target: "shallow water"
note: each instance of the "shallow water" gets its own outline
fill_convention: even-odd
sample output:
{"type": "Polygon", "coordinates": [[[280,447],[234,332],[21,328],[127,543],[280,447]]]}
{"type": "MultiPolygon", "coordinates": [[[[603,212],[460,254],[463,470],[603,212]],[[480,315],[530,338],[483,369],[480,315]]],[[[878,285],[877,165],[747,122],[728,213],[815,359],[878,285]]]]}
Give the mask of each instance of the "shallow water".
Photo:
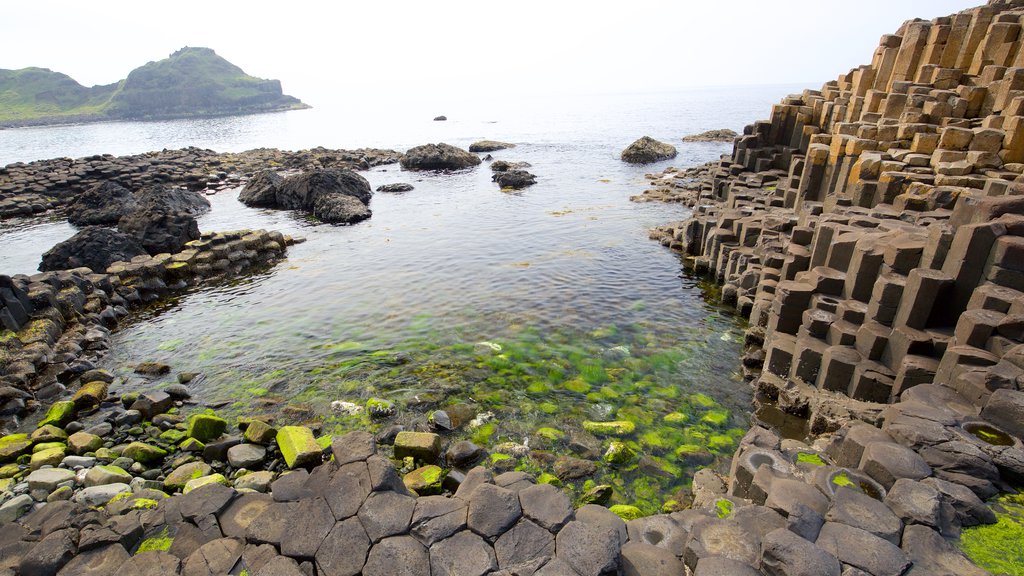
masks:
{"type": "MultiPolygon", "coordinates": [[[[619,467],[602,466],[594,480],[615,485],[615,500],[652,512],[688,481],[697,464],[723,462],[747,424],[751,393],[738,374],[742,328],[728,312],[705,302],[697,279],[681,277],[678,257],[646,237],[651,226],[687,216],[680,206],[632,203],[627,199],[645,189],[644,172],[708,161],[729,150],[729,144],[680,144],[676,161],[636,168],[615,158],[623,146],[642,133],[683,135],[717,127],[741,128],[786,91],[752,93],[726,117],[694,120],[698,112],[716,113],[713,97],[652,97],[645,107],[605,101],[606,114],[584,118],[581,111],[549,109],[521,125],[484,132],[486,122],[447,125],[448,141],[465,146],[481,136],[514,141],[518,147],[494,153],[494,158],[530,162],[539,184],[516,194],[499,191],[486,165],[455,174],[411,174],[391,165],[363,173],[374,188],[383,183],[411,182],[416,190],[401,194],[375,193],[372,219],[348,228],[315,224],[294,213],[246,208],[231,190],[212,196],[213,210],[199,221],[202,231],[268,227],[308,239],[290,248],[285,262],[230,284],[193,290],[144,314],[119,331],[104,366],[117,370],[126,380],[119,391],[148,389],[155,384],[130,375],[129,366],[148,360],[167,362],[177,371],[200,372],[206,377],[192,387],[196,399],[234,415],[273,414],[288,420],[323,422],[325,433],[365,426],[377,430],[394,423],[424,426],[431,410],[442,408],[465,421],[479,415],[477,427],[464,422],[451,439],[470,438],[493,450],[508,441],[544,450],[537,459],[520,459],[515,466],[536,473],[552,472],[554,457],[573,453],[569,440],[587,439],[602,454],[613,439],[583,434],[583,421],[629,420],[637,431],[622,438],[638,455],[619,467]],[[372,396],[395,402],[398,415],[384,422],[332,410],[334,400],[363,405],[372,396]]],[[[23,231],[1,230],[3,270],[27,271],[35,232],[53,237],[74,232],[62,223],[35,223],[23,231]]],[[[246,146],[247,137],[204,145],[220,150],[246,146]]]]}

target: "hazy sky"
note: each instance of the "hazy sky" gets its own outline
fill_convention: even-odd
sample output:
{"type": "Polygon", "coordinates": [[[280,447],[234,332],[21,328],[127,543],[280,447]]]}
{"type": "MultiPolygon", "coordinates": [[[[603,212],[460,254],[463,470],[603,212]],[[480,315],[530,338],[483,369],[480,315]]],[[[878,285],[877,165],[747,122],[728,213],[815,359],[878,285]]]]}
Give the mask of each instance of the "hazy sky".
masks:
{"type": "Polygon", "coordinates": [[[254,76],[280,79],[286,92],[313,104],[343,94],[365,96],[414,90],[433,94],[538,91],[576,92],[661,90],[693,86],[803,83],[815,87],[857,65],[868,62],[881,34],[894,32],[904,20],[915,17],[928,19],[984,3],[980,0],[860,0],[856,2],[805,0],[658,1],[581,2],[560,0],[472,1],[247,2],[176,0],[168,2],[37,0],[5,3],[0,21],[0,68],[43,67],[66,73],[85,85],[112,83],[146,61],[159,60],[185,45],[210,47],[254,76]]]}

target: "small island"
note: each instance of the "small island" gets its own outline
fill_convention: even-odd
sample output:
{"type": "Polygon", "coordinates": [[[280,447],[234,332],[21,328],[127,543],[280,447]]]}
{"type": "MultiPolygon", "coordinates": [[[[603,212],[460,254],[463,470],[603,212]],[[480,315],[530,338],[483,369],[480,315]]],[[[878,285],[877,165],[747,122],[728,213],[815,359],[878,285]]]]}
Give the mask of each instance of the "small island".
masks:
{"type": "Polygon", "coordinates": [[[309,108],[297,98],[283,94],[280,81],[257,78],[249,75],[208,48],[184,47],[162,60],[148,63],[130,72],[126,79],[107,85],[85,87],[67,75],[47,69],[33,67],[16,70],[0,70],[0,128],[120,120],[148,120],[249,114],[309,108]]]}

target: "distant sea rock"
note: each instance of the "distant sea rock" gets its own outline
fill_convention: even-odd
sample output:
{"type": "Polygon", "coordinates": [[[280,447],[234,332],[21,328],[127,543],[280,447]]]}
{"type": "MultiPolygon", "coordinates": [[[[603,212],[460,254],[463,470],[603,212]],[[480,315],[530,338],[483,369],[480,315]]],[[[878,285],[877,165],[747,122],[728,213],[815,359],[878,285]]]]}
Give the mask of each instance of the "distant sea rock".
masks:
{"type": "Polygon", "coordinates": [[[511,189],[518,190],[532,185],[536,183],[536,176],[524,170],[514,169],[496,172],[491,179],[503,189],[511,189]]]}
{"type": "Polygon", "coordinates": [[[95,185],[78,196],[69,204],[67,212],[69,223],[76,226],[101,225],[114,226],[125,215],[131,212],[138,206],[138,202],[130,190],[113,181],[105,181],[95,185]]]}
{"type": "Polygon", "coordinates": [[[39,271],[52,271],[86,267],[98,273],[103,273],[115,261],[130,261],[133,257],[147,255],[146,251],[134,236],[114,229],[97,226],[88,226],[69,239],[59,243],[43,254],[39,271]]]}
{"type": "Polygon", "coordinates": [[[682,138],[682,142],[732,142],[739,134],[731,129],[718,129],[716,130],[710,130],[699,134],[691,135],[682,138]]]}
{"type": "Polygon", "coordinates": [[[443,115],[438,115],[440,116],[437,116],[432,120],[437,121],[447,121],[447,117],[443,115]]]}
{"type": "Polygon", "coordinates": [[[376,192],[394,193],[398,193],[410,191],[414,189],[413,185],[406,183],[394,183],[390,184],[382,185],[376,188],[376,192]]]}
{"type": "Polygon", "coordinates": [[[239,194],[239,200],[249,206],[300,210],[311,213],[320,220],[327,223],[351,224],[368,218],[373,214],[367,206],[372,196],[370,185],[363,177],[349,170],[335,169],[310,170],[284,179],[272,171],[262,171],[251,179],[239,194]]]}
{"type": "Polygon", "coordinates": [[[490,140],[481,140],[470,145],[469,150],[470,152],[481,153],[491,152],[515,147],[515,144],[508,143],[490,140]]]}
{"type": "Polygon", "coordinates": [[[621,155],[622,160],[629,163],[642,164],[673,158],[677,155],[677,151],[675,147],[669,144],[661,142],[647,136],[644,136],[633,143],[624,150],[621,155]]]}
{"type": "Polygon", "coordinates": [[[401,166],[408,170],[458,170],[478,165],[482,162],[479,157],[460,148],[444,143],[428,144],[415,147],[407,151],[400,161],[401,166]]]}

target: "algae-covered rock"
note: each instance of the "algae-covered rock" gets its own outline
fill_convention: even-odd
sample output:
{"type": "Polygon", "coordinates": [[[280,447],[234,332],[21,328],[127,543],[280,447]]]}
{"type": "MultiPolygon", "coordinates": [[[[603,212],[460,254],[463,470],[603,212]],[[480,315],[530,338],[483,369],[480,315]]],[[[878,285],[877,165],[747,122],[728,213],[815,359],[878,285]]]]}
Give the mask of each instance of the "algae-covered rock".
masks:
{"type": "Polygon", "coordinates": [[[184,452],[197,453],[202,453],[205,449],[205,444],[197,439],[193,438],[187,438],[179,444],[179,449],[184,452]]]}
{"type": "Polygon", "coordinates": [[[70,451],[75,454],[80,455],[90,452],[94,452],[103,446],[103,439],[97,435],[82,431],[70,435],[67,440],[70,451]]]}
{"type": "Polygon", "coordinates": [[[211,467],[204,462],[199,461],[184,464],[174,469],[164,480],[164,486],[170,490],[182,490],[188,482],[211,474],[213,471],[211,467]]]}
{"type": "Polygon", "coordinates": [[[619,504],[609,507],[609,510],[624,520],[628,522],[628,521],[643,517],[644,515],[640,509],[634,506],[628,505],[619,504]]]}
{"type": "Polygon", "coordinates": [[[154,462],[162,459],[167,456],[167,452],[161,448],[141,442],[132,442],[123,449],[122,456],[144,464],[154,462]]]}
{"type": "Polygon", "coordinates": [[[215,439],[222,435],[227,427],[227,421],[222,418],[209,414],[195,414],[189,418],[187,432],[187,436],[198,440],[205,443],[215,439]]]}
{"type": "Polygon", "coordinates": [[[121,483],[128,484],[132,481],[132,476],[120,467],[109,465],[99,465],[89,469],[84,478],[84,486],[89,487],[121,483]]]}
{"type": "Polygon", "coordinates": [[[74,395],[72,399],[77,409],[88,409],[99,405],[106,397],[109,384],[103,381],[93,381],[82,385],[74,395]]]}
{"type": "Polygon", "coordinates": [[[230,482],[221,474],[217,473],[197,478],[186,483],[183,489],[183,493],[186,494],[198,488],[211,484],[220,484],[226,486],[230,486],[230,482]]]}
{"type": "Polygon", "coordinates": [[[43,466],[57,466],[64,458],[66,454],[64,448],[62,446],[45,449],[32,454],[29,466],[31,470],[36,470],[43,466]]]}
{"type": "Polygon", "coordinates": [[[636,454],[629,446],[622,442],[614,441],[610,443],[602,459],[607,463],[614,466],[621,466],[629,463],[635,458],[636,454]]]}
{"type": "Polygon", "coordinates": [[[584,493],[581,495],[580,500],[581,505],[589,504],[604,505],[609,502],[613,494],[613,488],[609,485],[602,484],[600,485],[594,485],[589,487],[585,487],[584,493]]]}
{"type": "Polygon", "coordinates": [[[35,444],[32,448],[32,453],[35,453],[55,448],[64,450],[66,451],[67,447],[64,442],[57,441],[55,442],[44,442],[35,444]]]}
{"type": "Polygon", "coordinates": [[[27,434],[10,434],[0,438],[0,462],[7,462],[15,459],[20,455],[28,451],[33,442],[27,434]]]}
{"type": "Polygon", "coordinates": [[[394,403],[385,399],[375,398],[370,398],[366,403],[366,409],[371,417],[380,419],[387,418],[394,416],[397,411],[394,403]]]}
{"type": "Polygon", "coordinates": [[[245,430],[244,435],[245,440],[252,443],[263,445],[267,445],[274,440],[277,430],[268,424],[260,420],[251,420],[245,430]]]}
{"type": "Polygon", "coordinates": [[[68,433],[63,430],[62,429],[52,425],[47,425],[38,428],[31,433],[30,437],[33,442],[42,443],[57,441],[66,441],[68,438],[68,433]]]}
{"type": "Polygon", "coordinates": [[[622,160],[629,163],[649,163],[676,157],[677,151],[675,147],[669,144],[658,141],[648,136],[644,136],[631,144],[622,152],[621,157],[622,160]]]}
{"type": "Polygon", "coordinates": [[[586,431],[599,436],[613,436],[620,437],[629,435],[634,433],[636,427],[634,423],[630,421],[625,420],[621,421],[603,422],[588,421],[584,421],[582,425],[586,431]]]}
{"type": "Polygon", "coordinates": [[[444,472],[439,466],[433,465],[428,465],[415,469],[404,476],[403,481],[406,487],[421,496],[441,494],[442,490],[442,483],[444,479],[444,472]]]}
{"type": "Polygon", "coordinates": [[[417,460],[429,463],[435,462],[439,457],[441,449],[441,438],[438,434],[403,431],[396,436],[394,446],[394,453],[396,458],[412,457],[417,460]]]}
{"type": "Polygon", "coordinates": [[[42,421],[39,423],[38,427],[42,427],[48,425],[53,425],[58,427],[62,427],[73,420],[75,413],[75,402],[68,400],[55,402],[48,410],[42,421]]]}
{"type": "Polygon", "coordinates": [[[663,420],[666,424],[677,425],[685,424],[689,421],[689,417],[687,414],[680,412],[673,412],[664,416],[663,420]]]}
{"type": "Polygon", "coordinates": [[[277,432],[276,441],[288,467],[293,468],[306,466],[319,463],[322,458],[322,451],[313,434],[308,428],[301,426],[284,426],[277,432]]]}

